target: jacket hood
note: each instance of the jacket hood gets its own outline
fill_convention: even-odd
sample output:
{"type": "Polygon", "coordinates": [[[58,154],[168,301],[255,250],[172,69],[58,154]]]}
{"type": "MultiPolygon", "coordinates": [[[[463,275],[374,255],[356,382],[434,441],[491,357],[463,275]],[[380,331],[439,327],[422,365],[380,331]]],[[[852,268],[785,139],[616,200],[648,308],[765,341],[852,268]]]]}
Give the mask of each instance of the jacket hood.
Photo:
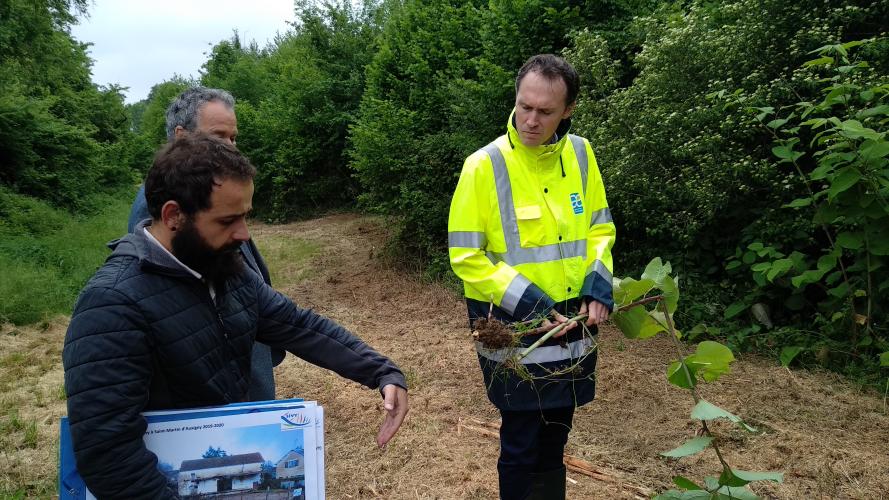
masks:
{"type": "Polygon", "coordinates": [[[537,157],[547,157],[555,153],[556,155],[560,154],[562,149],[567,141],[571,126],[571,118],[562,119],[558,126],[555,133],[558,138],[556,142],[534,147],[525,146],[521,141],[516,126],[515,110],[514,108],[509,117],[507,125],[507,137],[513,150],[518,150],[537,157]]]}
{"type": "Polygon", "coordinates": [[[144,233],[144,228],[151,225],[151,219],[146,219],[137,224],[133,232],[108,243],[108,247],[114,250],[107,260],[122,257],[133,257],[137,259],[141,267],[150,269],[165,274],[180,276],[194,276],[190,271],[151,241],[144,233]]]}

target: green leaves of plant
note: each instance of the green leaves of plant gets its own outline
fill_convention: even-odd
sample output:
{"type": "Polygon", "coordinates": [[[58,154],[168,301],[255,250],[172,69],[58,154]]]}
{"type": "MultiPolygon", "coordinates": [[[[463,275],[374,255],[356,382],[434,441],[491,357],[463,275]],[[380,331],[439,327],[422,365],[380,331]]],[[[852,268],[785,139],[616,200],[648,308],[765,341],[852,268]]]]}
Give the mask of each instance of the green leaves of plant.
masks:
{"type": "Polygon", "coordinates": [[[771,472],[752,472],[735,469],[725,469],[719,479],[711,476],[705,478],[705,483],[703,487],[692,481],[682,476],[674,476],[673,483],[687,491],[670,490],[654,497],[654,500],[758,500],[758,496],[744,486],[753,481],[766,480],[778,482],[783,482],[783,474],[771,472]]]}
{"type": "Polygon", "coordinates": [[[889,351],[888,351],[881,353],[879,357],[880,361],[880,366],[883,367],[889,367],[889,351]]]}
{"type": "MultiPolygon", "coordinates": [[[[663,297],[668,311],[672,314],[678,305],[679,297],[679,289],[675,280],[670,274],[672,269],[670,263],[663,263],[660,258],[655,258],[646,267],[640,279],[628,278],[614,280],[614,296],[616,304],[620,306],[630,304],[647,296],[651,292],[658,290],[663,297]]],[[[667,330],[666,319],[661,311],[655,310],[649,310],[641,306],[622,311],[617,311],[612,316],[613,321],[627,338],[642,339],[650,337],[667,330]]]]}
{"type": "Polygon", "coordinates": [[[783,160],[787,161],[792,162],[796,160],[804,154],[802,153],[793,151],[790,147],[783,145],[779,146],[772,147],[772,153],[777,157],[783,160]]]}
{"type": "Polygon", "coordinates": [[[730,305],[726,308],[723,314],[725,319],[730,319],[745,311],[749,307],[746,303],[738,302],[730,305]]]}
{"type": "Polygon", "coordinates": [[[656,284],[653,280],[647,279],[643,279],[638,281],[632,278],[623,278],[614,286],[614,299],[617,305],[625,305],[645,296],[649,291],[653,290],[656,284]]]}
{"type": "Polygon", "coordinates": [[[779,483],[783,483],[783,473],[777,472],[761,472],[747,471],[736,469],[725,468],[719,479],[719,484],[733,487],[744,486],[753,481],[761,481],[765,480],[779,483]]]}
{"type": "Polygon", "coordinates": [[[841,169],[831,183],[828,193],[828,200],[831,201],[836,198],[836,196],[854,186],[861,178],[861,173],[854,167],[849,166],[841,169]]]}
{"type": "Polygon", "coordinates": [[[820,257],[817,263],[817,268],[814,270],[808,270],[790,280],[794,287],[799,288],[804,285],[820,281],[824,276],[827,273],[836,267],[837,261],[837,256],[832,253],[820,257]]]}
{"type": "Polygon", "coordinates": [[[809,197],[804,198],[799,198],[794,200],[789,203],[782,206],[784,208],[800,208],[809,206],[813,203],[813,198],[809,197]]]}
{"type": "Polygon", "coordinates": [[[857,120],[848,120],[841,122],[839,128],[840,134],[851,139],[867,139],[878,140],[883,138],[883,134],[879,133],[872,129],[864,126],[857,120]]]}
{"type": "Polygon", "coordinates": [[[655,320],[652,316],[653,311],[649,312],[643,307],[636,307],[625,311],[618,312],[612,315],[612,319],[615,324],[623,333],[627,338],[636,339],[642,339],[649,338],[661,332],[666,331],[665,325],[655,320]]]}
{"type": "Polygon", "coordinates": [[[680,475],[681,476],[674,476],[672,479],[675,484],[680,487],[687,490],[702,490],[702,487],[696,483],[685,477],[680,475]]]}
{"type": "Polygon", "coordinates": [[[702,378],[707,382],[715,381],[722,375],[730,371],[729,365],[734,361],[734,357],[730,349],[720,343],[711,341],[704,341],[698,345],[695,353],[686,357],[680,361],[673,361],[667,369],[667,377],[670,382],[679,387],[688,389],[697,385],[698,378],[702,378]],[[688,368],[688,374],[683,366],[688,368]]]}
{"type": "Polygon", "coordinates": [[[807,67],[823,65],[831,65],[834,61],[833,57],[824,56],[826,57],[822,57],[804,62],[802,66],[807,67]]]}
{"type": "MultiPolygon", "coordinates": [[[[866,161],[872,161],[889,155],[889,142],[885,141],[879,141],[867,140],[862,143],[859,149],[862,158],[866,161]]],[[[889,106],[885,107],[889,108],[889,106]]]]}
{"type": "Polygon", "coordinates": [[[796,356],[804,350],[802,347],[796,346],[785,346],[781,351],[779,357],[782,366],[786,367],[790,365],[790,364],[796,356]]]}
{"type": "MultiPolygon", "coordinates": [[[[662,456],[673,458],[678,458],[696,454],[708,447],[713,438],[708,436],[702,436],[693,438],[687,441],[682,445],[669,451],[661,453],[662,456]]],[[[680,486],[690,490],[687,486],[677,483],[680,486]]],[[[688,481],[693,485],[695,484],[688,481]]]]}
{"type": "Polygon", "coordinates": [[[701,399],[694,407],[691,414],[691,418],[701,420],[711,420],[724,418],[729,420],[748,432],[756,432],[757,429],[747,424],[739,417],[723,409],[712,404],[705,400],[701,399]]]}

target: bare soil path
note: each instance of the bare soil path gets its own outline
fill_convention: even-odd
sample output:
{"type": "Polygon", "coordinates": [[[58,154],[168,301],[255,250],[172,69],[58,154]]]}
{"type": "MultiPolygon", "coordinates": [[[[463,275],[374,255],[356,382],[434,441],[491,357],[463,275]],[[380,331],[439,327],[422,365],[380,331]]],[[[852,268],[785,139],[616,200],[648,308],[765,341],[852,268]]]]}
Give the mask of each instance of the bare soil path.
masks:
{"type": "MultiPolygon", "coordinates": [[[[457,427],[460,421],[496,422],[499,416],[485,396],[461,298],[437,285],[423,283],[408,274],[385,266],[377,257],[385,239],[385,225],[378,220],[346,213],[287,225],[254,227],[253,235],[265,253],[295,237],[316,247],[314,255],[289,269],[278,269],[276,286],[302,307],[311,307],[348,327],[403,368],[410,385],[411,411],[402,429],[385,450],[379,450],[373,441],[382,416],[378,394],[290,356],[276,370],[279,398],[297,396],[316,400],[327,409],[327,496],[332,499],[497,499],[496,461],[499,447],[495,438],[457,427]]],[[[736,362],[724,382],[702,387],[705,398],[756,423],[767,432],[750,436],[721,425],[730,464],[745,470],[776,470],[785,472],[785,484],[756,487],[764,498],[889,499],[889,416],[880,395],[859,390],[831,374],[784,370],[772,362],[748,356],[736,362]]],[[[638,498],[642,489],[665,490],[676,473],[697,479],[719,473],[712,453],[673,462],[657,456],[695,434],[696,426],[687,418],[693,405],[686,393],[669,385],[663,375],[673,352],[665,339],[629,341],[609,326],[600,334],[599,391],[596,401],[578,410],[567,452],[597,466],[607,482],[569,472],[568,497],[574,499],[638,498]]],[[[26,491],[26,496],[51,497],[54,490],[58,418],[65,413],[60,353],[66,322],[64,318],[36,327],[2,326],[0,337],[0,492],[26,491]]]]}

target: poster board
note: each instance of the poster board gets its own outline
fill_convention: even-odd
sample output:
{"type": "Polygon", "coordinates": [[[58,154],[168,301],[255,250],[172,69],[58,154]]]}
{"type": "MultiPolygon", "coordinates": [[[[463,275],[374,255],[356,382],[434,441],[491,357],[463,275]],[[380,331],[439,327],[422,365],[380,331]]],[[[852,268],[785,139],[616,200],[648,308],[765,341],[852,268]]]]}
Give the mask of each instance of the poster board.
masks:
{"type": "MultiPolygon", "coordinates": [[[[296,399],[235,404],[219,407],[143,412],[148,425],[143,439],[147,448],[158,457],[158,468],[182,498],[229,498],[248,499],[312,500],[325,498],[323,408],[314,402],[296,399]]],[[[67,417],[60,424],[59,494],[61,500],[91,500],[95,498],[89,491],[77,472],[67,417]]]]}

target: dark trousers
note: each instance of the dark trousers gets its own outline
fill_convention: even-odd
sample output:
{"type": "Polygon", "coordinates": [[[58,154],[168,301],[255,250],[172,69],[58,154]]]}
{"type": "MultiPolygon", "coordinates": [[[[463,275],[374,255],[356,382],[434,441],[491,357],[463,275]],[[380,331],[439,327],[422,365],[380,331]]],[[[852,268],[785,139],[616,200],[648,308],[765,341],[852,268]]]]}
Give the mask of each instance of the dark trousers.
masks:
{"type": "Polygon", "coordinates": [[[502,421],[500,432],[501,453],[498,462],[500,497],[504,500],[524,500],[530,493],[533,480],[533,474],[546,472],[562,468],[564,449],[572,424],[574,407],[529,411],[501,411],[502,421]]]}

